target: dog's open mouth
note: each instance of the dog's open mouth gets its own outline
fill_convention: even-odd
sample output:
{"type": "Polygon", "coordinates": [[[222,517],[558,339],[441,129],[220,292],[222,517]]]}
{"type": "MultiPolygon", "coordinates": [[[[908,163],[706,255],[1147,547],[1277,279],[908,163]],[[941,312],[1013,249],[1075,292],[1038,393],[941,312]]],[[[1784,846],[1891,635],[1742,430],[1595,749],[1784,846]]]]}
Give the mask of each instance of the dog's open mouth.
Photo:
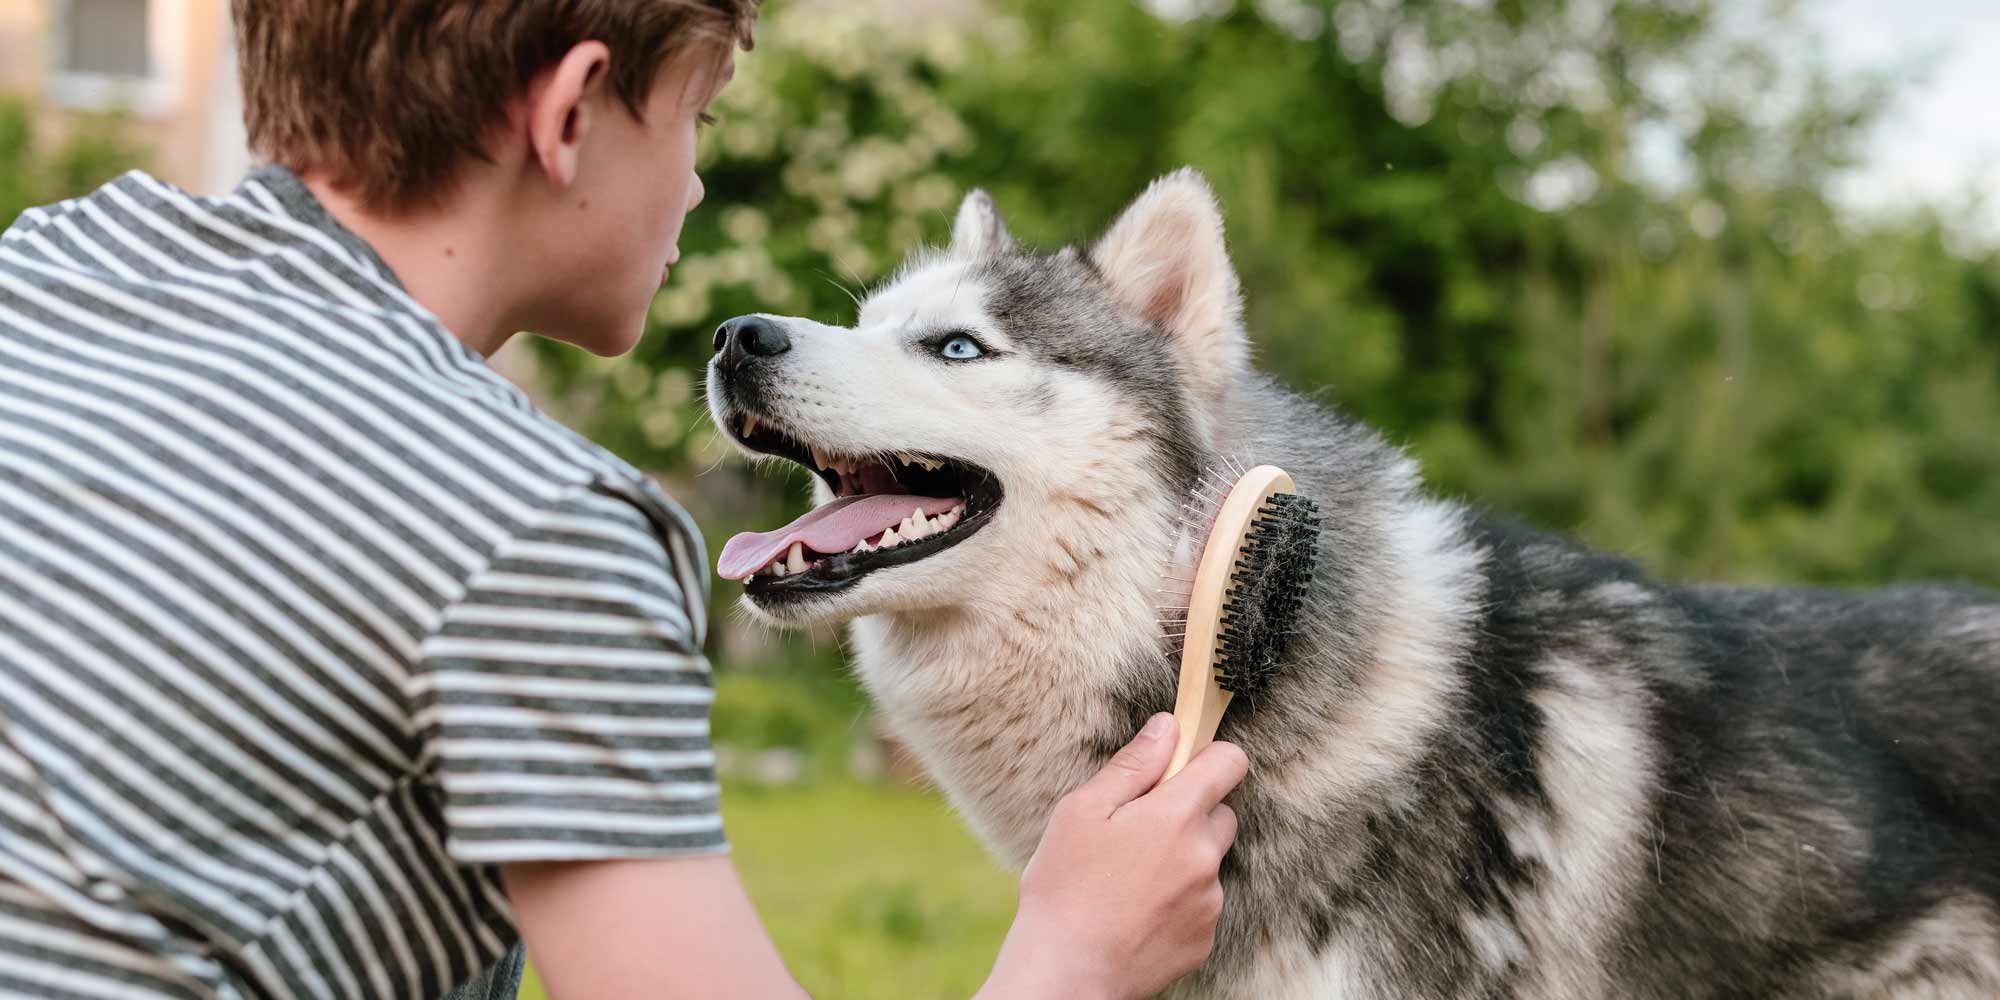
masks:
{"type": "Polygon", "coordinates": [[[743,580],[751,596],[762,599],[845,588],[873,571],[923,560],[963,541],[988,523],[1001,502],[1002,489],[996,476],[972,464],[943,457],[892,450],[857,456],[838,454],[807,444],[763,418],[742,414],[728,419],[728,431],[748,448],[803,464],[823,478],[837,498],[778,530],[740,534],[724,545],[717,572],[726,579],[743,580]]]}

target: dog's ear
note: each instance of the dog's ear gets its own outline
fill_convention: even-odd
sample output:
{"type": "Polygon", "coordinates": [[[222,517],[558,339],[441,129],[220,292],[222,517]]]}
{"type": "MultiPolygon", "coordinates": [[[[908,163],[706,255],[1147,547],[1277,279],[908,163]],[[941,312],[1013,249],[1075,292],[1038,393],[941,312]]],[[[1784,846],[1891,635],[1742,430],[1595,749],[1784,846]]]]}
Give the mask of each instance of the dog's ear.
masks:
{"type": "Polygon", "coordinates": [[[978,257],[1004,254],[1017,250],[1017,244],[1007,230],[993,199],[982,190],[973,190],[964,198],[955,221],[950,252],[955,256],[978,257]]]}
{"type": "Polygon", "coordinates": [[[1242,301],[1238,279],[1228,255],[1221,212],[1213,191],[1199,172],[1186,168],[1155,181],[1122,215],[1091,252],[1091,259],[1116,298],[1147,322],[1166,333],[1180,353],[1192,387],[1215,403],[1248,362],[1248,347],[1242,327],[1242,301]]]}

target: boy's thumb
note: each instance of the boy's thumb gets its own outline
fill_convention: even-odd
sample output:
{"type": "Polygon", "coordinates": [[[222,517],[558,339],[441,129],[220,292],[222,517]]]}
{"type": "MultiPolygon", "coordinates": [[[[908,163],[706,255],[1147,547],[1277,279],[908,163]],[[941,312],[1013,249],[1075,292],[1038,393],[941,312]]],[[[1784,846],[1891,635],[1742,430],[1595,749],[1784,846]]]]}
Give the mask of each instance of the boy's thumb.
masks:
{"type": "Polygon", "coordinates": [[[1113,755],[1100,771],[1077,791],[1107,815],[1129,802],[1144,795],[1160,780],[1172,755],[1176,727],[1174,717],[1166,712],[1151,717],[1136,737],[1113,755]]]}

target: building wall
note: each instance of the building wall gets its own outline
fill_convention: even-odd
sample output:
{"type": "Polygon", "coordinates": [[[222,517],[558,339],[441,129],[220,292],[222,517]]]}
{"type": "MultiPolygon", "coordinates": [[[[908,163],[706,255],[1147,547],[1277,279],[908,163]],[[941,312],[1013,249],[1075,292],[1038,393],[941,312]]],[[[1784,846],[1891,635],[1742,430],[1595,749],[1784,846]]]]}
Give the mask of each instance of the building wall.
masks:
{"type": "Polygon", "coordinates": [[[243,139],[226,0],[148,0],[148,43],[158,83],[142,93],[99,94],[57,77],[52,60],[58,0],[0,0],[0,94],[24,98],[38,109],[38,126],[57,138],[82,115],[114,111],[126,117],[129,136],[148,150],[147,168],[164,179],[200,194],[230,189],[250,163],[243,139]]]}

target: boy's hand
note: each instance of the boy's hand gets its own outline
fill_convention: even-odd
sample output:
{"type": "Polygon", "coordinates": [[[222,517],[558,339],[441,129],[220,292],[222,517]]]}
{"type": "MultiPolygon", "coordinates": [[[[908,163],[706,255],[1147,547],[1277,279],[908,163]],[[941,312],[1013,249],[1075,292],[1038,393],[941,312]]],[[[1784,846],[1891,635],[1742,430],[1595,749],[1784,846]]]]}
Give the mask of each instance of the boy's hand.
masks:
{"type": "Polygon", "coordinates": [[[1218,866],[1237,834],[1236,816],[1221,800],[1240,783],[1249,768],[1243,751],[1227,743],[1213,743],[1172,779],[1154,788],[1171,758],[1175,731],[1171,715],[1158,715],[1091,780],[1065,797],[1057,806],[1038,849],[1022,877],[1019,913],[981,1000],[1059,996],[1071,1000],[1123,1000],[1155,994],[1198,966],[1209,954],[1223,903],[1218,866]]]}

